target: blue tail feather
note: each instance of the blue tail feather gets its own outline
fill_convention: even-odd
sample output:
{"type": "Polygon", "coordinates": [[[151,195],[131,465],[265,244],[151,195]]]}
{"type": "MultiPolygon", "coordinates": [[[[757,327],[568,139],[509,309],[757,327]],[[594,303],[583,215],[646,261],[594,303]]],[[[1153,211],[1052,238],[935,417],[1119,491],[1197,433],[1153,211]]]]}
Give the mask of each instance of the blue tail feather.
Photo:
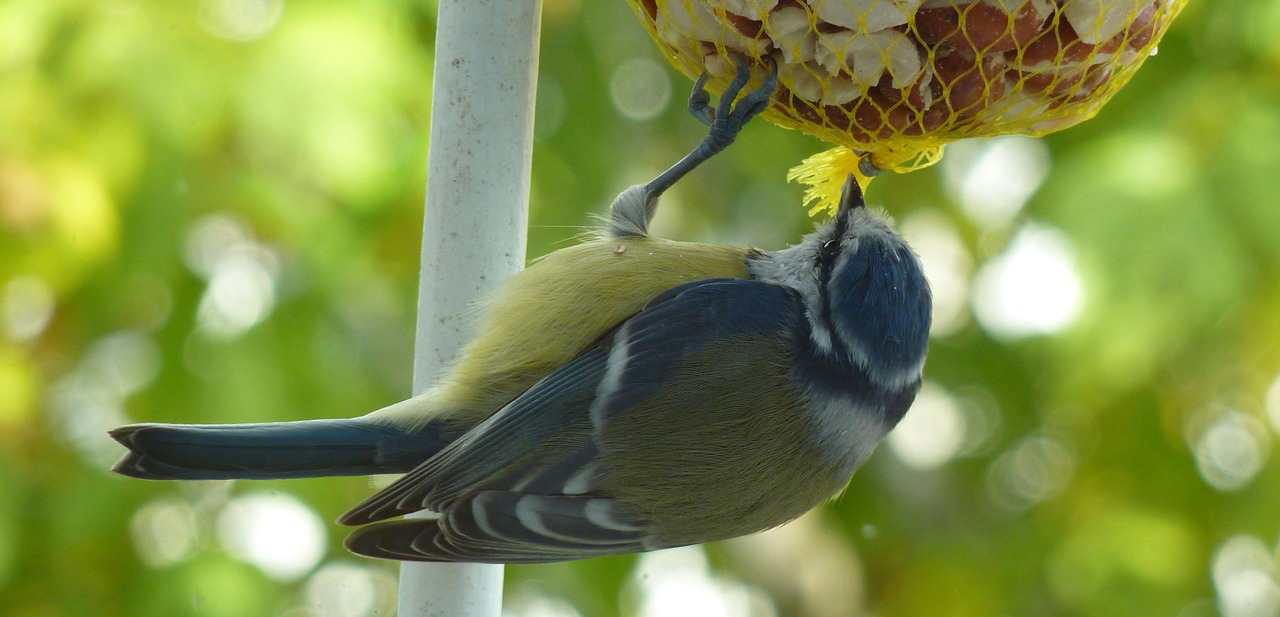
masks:
{"type": "Polygon", "coordinates": [[[185,480],[204,479],[275,479],[407,472],[442,448],[451,439],[438,424],[431,424],[410,434],[390,425],[375,424],[358,418],[308,421],[221,425],[137,424],[112,429],[111,436],[130,450],[113,468],[115,472],[136,478],[185,480]]]}

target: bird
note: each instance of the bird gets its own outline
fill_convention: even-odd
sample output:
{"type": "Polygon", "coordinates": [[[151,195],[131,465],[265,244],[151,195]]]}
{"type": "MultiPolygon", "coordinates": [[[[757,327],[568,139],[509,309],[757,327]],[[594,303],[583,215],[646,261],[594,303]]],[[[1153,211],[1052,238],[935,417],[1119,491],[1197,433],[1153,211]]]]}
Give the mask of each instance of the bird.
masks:
{"type": "Polygon", "coordinates": [[[649,183],[629,187],[615,199],[601,237],[550,253],[507,280],[482,302],[476,336],[432,387],[415,397],[356,418],[222,425],[133,424],[109,431],[128,451],[112,470],[139,479],[264,479],[392,473],[405,474],[341,516],[339,523],[358,527],[343,542],[352,553],[407,562],[544,563],[648,551],[727,539],[778,527],[837,496],[880,441],[906,413],[921,386],[933,306],[920,260],[884,214],[866,206],[859,184],[849,176],[835,214],[796,244],[777,251],[666,240],[648,234],[659,195],[690,171],[733,143],[743,125],[766,108],[776,86],[777,67],[767,59],[760,87],[744,93],[754,65],[739,57],[733,79],[712,108],[704,74],[695,84],[688,108],[710,130],[693,151],[649,183]]]}

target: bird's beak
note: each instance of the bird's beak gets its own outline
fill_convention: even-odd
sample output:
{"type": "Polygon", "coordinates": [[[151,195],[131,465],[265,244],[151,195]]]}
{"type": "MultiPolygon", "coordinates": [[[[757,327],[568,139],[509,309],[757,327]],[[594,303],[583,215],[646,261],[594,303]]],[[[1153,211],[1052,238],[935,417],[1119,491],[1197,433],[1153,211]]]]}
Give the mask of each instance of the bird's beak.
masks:
{"type": "Polygon", "coordinates": [[[842,191],[836,214],[837,219],[842,218],[857,209],[865,208],[865,203],[863,194],[861,188],[853,174],[849,174],[842,188],[842,191]]]}

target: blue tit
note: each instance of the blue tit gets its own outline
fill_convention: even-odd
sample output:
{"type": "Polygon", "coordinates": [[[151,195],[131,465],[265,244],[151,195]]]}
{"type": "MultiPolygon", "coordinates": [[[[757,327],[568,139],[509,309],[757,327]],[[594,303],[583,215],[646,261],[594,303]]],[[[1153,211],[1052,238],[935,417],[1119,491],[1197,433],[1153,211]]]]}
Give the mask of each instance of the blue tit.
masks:
{"type": "Polygon", "coordinates": [[[712,129],[695,151],[652,182],[627,189],[613,203],[605,237],[552,253],[503,283],[485,303],[477,335],[438,383],[421,395],[358,418],[222,426],[145,424],[121,427],[110,434],[130,450],[114,471],[148,479],[274,478],[408,472],[343,515],[340,523],[363,526],[346,539],[347,548],[361,555],[400,560],[511,563],[551,562],[652,550],[737,537],[782,525],[835,496],[909,407],[920,387],[931,316],[931,294],[917,257],[885,218],[865,207],[859,187],[850,177],[835,216],[794,246],[775,252],[663,240],[646,233],[659,195],[680,177],[731,143],[742,125],[768,105],[777,71],[771,62],[762,86],[734,101],[749,79],[745,60],[713,111],[699,80],[689,106],[712,129]],[[424,509],[435,516],[370,524],[424,509]]]}

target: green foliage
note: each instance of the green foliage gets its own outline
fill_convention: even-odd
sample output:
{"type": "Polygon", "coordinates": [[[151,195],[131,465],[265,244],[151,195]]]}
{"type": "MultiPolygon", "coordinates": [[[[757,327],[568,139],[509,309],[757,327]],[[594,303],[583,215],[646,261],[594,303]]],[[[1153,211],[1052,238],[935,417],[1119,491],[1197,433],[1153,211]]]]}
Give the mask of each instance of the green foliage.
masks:
{"type": "MultiPolygon", "coordinates": [[[[106,471],[119,452],[104,430],[127,421],[228,422],[350,416],[396,401],[408,393],[431,80],[435,3],[204,0],[194,3],[10,0],[0,5],[0,606],[13,615],[386,615],[392,610],[394,565],[358,562],[341,550],[337,525],[317,526],[321,556],[275,574],[235,546],[244,528],[228,511],[248,494],[295,498],[326,522],[373,490],[364,478],[181,486],[116,478],[106,471]]],[[[963,171],[994,144],[953,148],[939,168],[875,180],[870,193],[908,228],[940,230],[960,290],[952,323],[935,337],[927,375],[943,410],[909,432],[933,449],[895,443],[881,449],[835,504],[778,532],[694,552],[509,569],[509,603],[516,615],[574,605],[585,616],[652,614],[666,572],[685,572],[745,614],[816,615],[1274,615],[1280,494],[1274,450],[1280,409],[1280,214],[1273,186],[1280,155],[1280,2],[1191,2],[1143,70],[1094,120],[1037,142],[1048,147],[1047,177],[1006,216],[985,217],[966,206],[963,171]],[[1080,309],[1041,334],[1008,330],[981,309],[984,276],[1021,237],[1064,241],[1080,285],[1080,309]],[[1251,571],[1262,577],[1260,613],[1239,609],[1251,571]]],[[[687,82],[668,68],[624,2],[545,1],[529,254],[534,257],[572,242],[621,188],[651,176],[687,151],[703,131],[682,109],[687,82]],[[665,82],[670,99],[634,100],[635,93],[660,93],[665,82]],[[656,83],[627,82],[659,66],[656,83]]],[[[824,145],[760,121],[747,129],[733,149],[676,186],[659,213],[658,231],[674,238],[781,247],[808,229],[797,186],[784,184],[785,170],[824,145]]],[[[1013,181],[1000,177],[979,189],[995,193],[1013,181]]]]}

